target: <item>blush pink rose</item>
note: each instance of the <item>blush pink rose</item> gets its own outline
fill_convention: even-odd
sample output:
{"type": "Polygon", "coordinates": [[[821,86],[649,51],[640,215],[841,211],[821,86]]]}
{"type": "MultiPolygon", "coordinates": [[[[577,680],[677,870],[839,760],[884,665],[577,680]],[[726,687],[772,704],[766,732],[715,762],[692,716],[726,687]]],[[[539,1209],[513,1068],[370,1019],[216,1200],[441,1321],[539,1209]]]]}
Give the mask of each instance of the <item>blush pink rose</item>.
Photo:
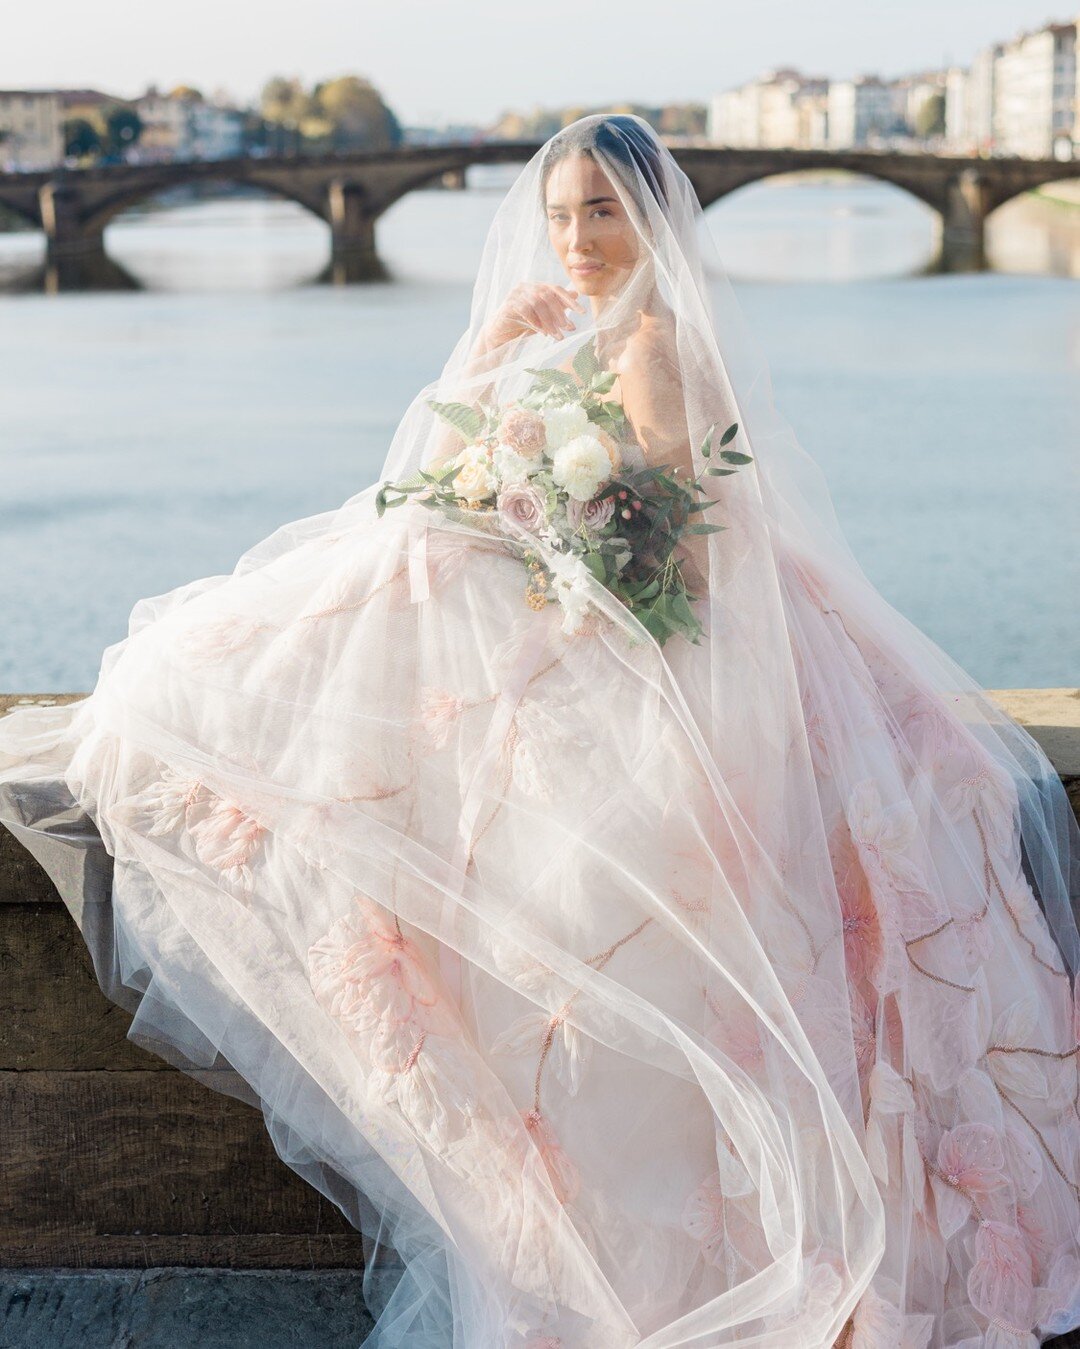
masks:
{"type": "Polygon", "coordinates": [[[519,407],[512,407],[506,411],[499,425],[498,436],[500,440],[524,457],[534,459],[539,457],[546,445],[546,431],[544,421],[538,413],[519,407]]]}

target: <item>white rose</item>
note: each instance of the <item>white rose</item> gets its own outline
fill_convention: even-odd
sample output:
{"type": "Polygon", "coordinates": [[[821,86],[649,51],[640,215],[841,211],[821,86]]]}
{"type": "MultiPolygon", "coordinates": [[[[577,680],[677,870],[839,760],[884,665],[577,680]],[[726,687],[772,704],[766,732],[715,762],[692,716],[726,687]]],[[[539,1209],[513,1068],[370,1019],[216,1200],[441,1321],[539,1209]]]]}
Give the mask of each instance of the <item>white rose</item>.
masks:
{"type": "Polygon", "coordinates": [[[589,419],[585,409],[578,404],[569,404],[545,410],[543,416],[546,434],[548,452],[553,453],[575,437],[579,436],[589,427],[589,419]]]}
{"type": "Polygon", "coordinates": [[[570,496],[580,501],[588,501],[593,497],[601,485],[607,481],[612,471],[612,462],[602,443],[594,435],[579,435],[558,449],[553,456],[553,478],[555,483],[564,488],[570,496]]]}
{"type": "Polygon", "coordinates": [[[493,456],[492,467],[501,484],[505,486],[520,484],[528,480],[530,471],[536,465],[507,445],[500,443],[495,446],[493,456]]]}

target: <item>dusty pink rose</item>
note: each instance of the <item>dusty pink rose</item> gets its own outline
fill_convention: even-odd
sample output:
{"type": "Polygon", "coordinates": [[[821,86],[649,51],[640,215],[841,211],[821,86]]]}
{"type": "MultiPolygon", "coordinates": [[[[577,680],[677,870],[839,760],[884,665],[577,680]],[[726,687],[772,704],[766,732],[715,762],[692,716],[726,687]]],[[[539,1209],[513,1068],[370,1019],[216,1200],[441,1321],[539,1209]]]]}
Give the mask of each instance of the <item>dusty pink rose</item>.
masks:
{"type": "Polygon", "coordinates": [[[543,419],[538,413],[519,407],[512,407],[506,411],[500,423],[498,433],[499,439],[525,458],[538,458],[544,449],[546,442],[546,432],[543,419]]]}
{"type": "Polygon", "coordinates": [[[538,491],[527,484],[517,484],[506,487],[498,496],[497,503],[500,513],[509,524],[515,525],[530,532],[536,532],[545,522],[545,503],[538,491]]]}
{"type": "Polygon", "coordinates": [[[603,528],[612,517],[614,506],[613,499],[609,496],[581,502],[571,497],[567,503],[567,518],[571,528],[576,530],[582,525],[595,532],[603,528]]]}

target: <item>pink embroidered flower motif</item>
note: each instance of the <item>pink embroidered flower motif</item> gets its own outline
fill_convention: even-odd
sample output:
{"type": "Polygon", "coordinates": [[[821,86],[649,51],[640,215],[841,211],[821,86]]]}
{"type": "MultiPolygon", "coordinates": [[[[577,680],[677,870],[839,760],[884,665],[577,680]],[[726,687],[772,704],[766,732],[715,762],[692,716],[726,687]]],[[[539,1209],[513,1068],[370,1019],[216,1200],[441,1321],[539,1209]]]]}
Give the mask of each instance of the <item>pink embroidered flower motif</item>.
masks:
{"type": "Polygon", "coordinates": [[[1065,1333],[1076,1326],[1078,1307],[1080,1303],[1080,1261],[1069,1249],[1063,1249],[1058,1255],[1048,1276],[1045,1287],[1036,1290],[1036,1322],[1043,1334],[1052,1336],[1065,1333]]]}
{"type": "Polygon", "coordinates": [[[954,762],[969,749],[969,743],[953,720],[949,717],[941,700],[917,688],[906,695],[897,705],[896,714],[906,738],[917,746],[926,765],[943,768],[954,762]]]}
{"type": "Polygon", "coordinates": [[[562,1016],[541,1011],[526,1014],[514,1022],[492,1042],[489,1053],[519,1056],[542,1051],[545,1041],[550,1037],[550,1060],[555,1074],[569,1095],[577,1095],[582,1076],[591,1056],[593,1040],[562,1016]]]}
{"type": "Polygon", "coordinates": [[[159,779],[139,798],[138,807],[150,817],[150,823],[146,831],[150,837],[158,837],[166,835],[185,825],[190,812],[213,796],[202,782],[171,767],[165,767],[159,779]]]}
{"type": "Polygon", "coordinates": [[[226,879],[248,890],[252,882],[250,864],[266,831],[265,827],[239,805],[216,794],[203,781],[166,766],[157,780],[136,797],[120,806],[117,813],[120,820],[131,820],[139,815],[149,822],[142,825],[149,837],[162,837],[186,827],[199,862],[220,871],[226,879]]]}
{"type": "Polygon", "coordinates": [[[910,1083],[883,1060],[875,1063],[869,1078],[869,1093],[870,1108],[866,1131],[866,1152],[872,1170],[883,1186],[890,1182],[890,1155],[904,1155],[906,1167],[910,1167],[917,1152],[911,1130],[904,1127],[904,1116],[913,1115],[915,1110],[914,1096],[910,1083]],[[908,1139],[907,1147],[900,1151],[908,1139]]]}
{"type": "Polygon", "coordinates": [[[234,803],[219,798],[204,817],[189,828],[198,859],[205,864],[216,868],[246,889],[250,887],[252,878],[248,864],[255,853],[265,829],[255,819],[234,803]]]}
{"type": "Polygon", "coordinates": [[[860,1299],[854,1315],[851,1349],[883,1349],[888,1346],[892,1349],[926,1349],[933,1331],[934,1317],[927,1314],[905,1315],[895,1303],[882,1295],[871,1285],[860,1299]]]}
{"type": "Polygon", "coordinates": [[[733,1251],[751,1263],[766,1249],[756,1210],[756,1187],[745,1164],[735,1151],[729,1137],[718,1128],[715,1149],[717,1168],[687,1197],[681,1217],[683,1229],[701,1245],[703,1259],[722,1269],[733,1251]],[[740,1205],[745,1202],[754,1209],[754,1217],[752,1221],[740,1205]]]}
{"type": "Polygon", "coordinates": [[[948,1240],[966,1219],[974,1206],[985,1217],[985,1204],[1010,1183],[1003,1172],[1005,1160],[1001,1138],[993,1128],[985,1124],[965,1123],[944,1132],[939,1140],[936,1171],[931,1175],[942,1238],[948,1240]]]}
{"type": "Polygon", "coordinates": [[[1034,1322],[1034,1295],[1031,1259],[1021,1233],[1016,1227],[997,1221],[985,1221],[980,1223],[975,1236],[975,1261],[969,1273],[967,1287],[972,1306],[1000,1328],[1009,1330],[1018,1335],[1025,1335],[1032,1330],[1034,1322]]]}
{"type": "Polygon", "coordinates": [[[830,840],[830,856],[840,903],[846,967],[852,979],[856,982],[866,979],[875,982],[883,954],[883,935],[873,896],[857,850],[846,827],[842,821],[830,840]]]}
{"type": "Polygon", "coordinates": [[[539,1153],[548,1174],[557,1199],[563,1205],[570,1203],[576,1198],[580,1188],[580,1177],[577,1169],[562,1147],[544,1116],[536,1108],[520,1112],[528,1134],[539,1153]]]}
{"type": "Polygon", "coordinates": [[[177,634],[176,643],[189,662],[194,665],[210,664],[221,660],[251,642],[259,632],[272,630],[269,625],[248,619],[241,615],[226,615],[213,620],[186,627],[177,634]]]}
{"type": "Polygon", "coordinates": [[[849,992],[852,1037],[857,1071],[861,1083],[866,1082],[876,1060],[877,1052],[877,1029],[875,1015],[871,1008],[855,989],[851,988],[849,992]]]}
{"type": "Polygon", "coordinates": [[[921,868],[909,857],[919,835],[918,819],[910,803],[905,800],[887,808],[882,805],[877,781],[867,777],[854,786],[848,798],[847,820],[871,887],[893,892],[901,902],[903,921],[915,934],[937,925],[939,918],[934,898],[929,892],[921,868]]]}
{"type": "Polygon", "coordinates": [[[1005,771],[988,758],[975,761],[973,755],[965,755],[961,762],[968,761],[968,771],[958,778],[944,795],[943,803],[951,818],[958,819],[970,814],[972,810],[980,810],[999,844],[1005,847],[1011,841],[1015,790],[1005,771]]]}
{"type": "Polygon", "coordinates": [[[722,1267],[725,1242],[724,1199],[720,1175],[717,1171],[711,1175],[695,1190],[688,1197],[682,1213],[682,1224],[686,1232],[701,1245],[703,1257],[709,1263],[722,1267]]]}
{"type": "Polygon", "coordinates": [[[455,723],[465,707],[464,700],[445,691],[433,688],[426,688],[422,691],[420,707],[420,723],[438,749],[445,747],[449,740],[455,723]]]}
{"type": "Polygon", "coordinates": [[[391,1073],[404,1071],[422,1033],[451,1034],[454,1026],[439,1001],[439,994],[415,945],[364,895],[354,899],[358,912],[346,916],[308,950],[315,994],[331,1013],[354,1032],[373,1032],[372,1055],[376,1066],[391,1073]]]}
{"type": "Polygon", "coordinates": [[[443,1154],[449,1141],[462,1135],[476,1111],[475,1082],[458,1049],[460,1026],[450,1006],[439,994],[416,945],[401,933],[388,914],[364,895],[356,895],[354,912],[345,915],[308,950],[309,979],[316,998],[355,1041],[368,1062],[367,1089],[376,1100],[396,1107],[418,1135],[433,1149],[443,1154]]]}

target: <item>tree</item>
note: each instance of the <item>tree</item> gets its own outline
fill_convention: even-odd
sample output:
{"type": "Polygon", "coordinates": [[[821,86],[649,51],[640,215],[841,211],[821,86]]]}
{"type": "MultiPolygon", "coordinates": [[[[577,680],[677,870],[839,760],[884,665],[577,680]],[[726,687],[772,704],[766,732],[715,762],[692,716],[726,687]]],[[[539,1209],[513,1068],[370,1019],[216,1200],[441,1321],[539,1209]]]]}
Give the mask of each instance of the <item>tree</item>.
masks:
{"type": "Polygon", "coordinates": [[[400,124],[369,80],[351,75],[317,83],[308,93],[297,79],[277,76],[267,82],[261,93],[260,107],[263,118],[272,125],[268,139],[276,144],[279,150],[315,152],[387,149],[402,143],[404,137],[400,124]]]}
{"type": "Polygon", "coordinates": [[[138,141],[143,129],[143,123],[137,111],[128,105],[116,103],[103,106],[98,115],[98,132],[100,139],[102,152],[107,156],[121,158],[124,152],[138,141]]]}
{"type": "Polygon", "coordinates": [[[399,122],[369,80],[355,76],[344,76],[316,86],[313,99],[318,110],[318,118],[328,128],[332,148],[336,150],[364,149],[377,150],[391,148],[402,143],[403,135],[399,122]]]}
{"type": "Polygon", "coordinates": [[[916,114],[914,128],[917,136],[925,140],[945,133],[945,95],[939,91],[931,94],[920,104],[916,114]]]}
{"type": "Polygon", "coordinates": [[[90,121],[80,116],[64,120],[62,127],[62,134],[65,156],[80,158],[100,154],[102,149],[102,142],[98,131],[90,121]]]}

